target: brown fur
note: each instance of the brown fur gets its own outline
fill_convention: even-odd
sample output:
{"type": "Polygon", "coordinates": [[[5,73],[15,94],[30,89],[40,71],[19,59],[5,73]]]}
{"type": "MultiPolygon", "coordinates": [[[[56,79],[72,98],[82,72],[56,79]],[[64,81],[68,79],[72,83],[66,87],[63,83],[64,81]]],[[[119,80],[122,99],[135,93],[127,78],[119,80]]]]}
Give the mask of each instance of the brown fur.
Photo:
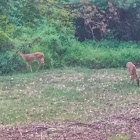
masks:
{"type": "Polygon", "coordinates": [[[27,65],[27,67],[29,67],[32,73],[32,69],[31,64],[33,61],[37,61],[39,65],[38,70],[37,68],[37,72],[42,65],[44,66],[44,54],[40,52],[38,52],[30,54],[24,54],[21,52],[19,52],[19,55],[26,61],[27,65]]]}
{"type": "Polygon", "coordinates": [[[127,70],[132,81],[133,83],[135,79],[139,87],[139,79],[136,72],[136,67],[132,62],[128,62],[126,65],[126,70],[127,70]]]}

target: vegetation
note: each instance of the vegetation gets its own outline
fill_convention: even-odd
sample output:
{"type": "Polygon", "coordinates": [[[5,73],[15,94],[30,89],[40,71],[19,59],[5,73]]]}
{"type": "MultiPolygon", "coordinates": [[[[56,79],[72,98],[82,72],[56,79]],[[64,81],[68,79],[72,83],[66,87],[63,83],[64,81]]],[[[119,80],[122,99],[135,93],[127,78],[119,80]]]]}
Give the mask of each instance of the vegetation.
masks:
{"type": "MultiPolygon", "coordinates": [[[[139,88],[136,83],[134,84],[128,82],[126,70],[122,69],[109,69],[95,70],[76,68],[74,69],[47,71],[36,73],[18,74],[10,76],[4,76],[0,78],[0,108],[2,113],[0,115],[0,122],[5,125],[25,125],[37,122],[48,121],[76,121],[90,124],[99,121],[103,120],[113,114],[118,113],[123,110],[127,110],[129,112],[128,114],[123,111],[126,116],[132,112],[127,109],[133,109],[136,107],[138,107],[140,94],[139,88]]],[[[135,113],[131,114],[131,118],[135,118],[139,117],[139,113],[136,111],[135,113]]]]}
{"type": "Polygon", "coordinates": [[[113,140],[129,140],[131,138],[129,136],[125,135],[116,135],[118,136],[114,136],[114,137],[110,139],[113,140]]]}
{"type": "MultiPolygon", "coordinates": [[[[0,44],[1,42],[0,51],[0,75],[5,74],[16,72],[22,72],[26,70],[25,63],[18,55],[18,51],[22,51],[25,53],[31,53],[39,51],[43,52],[45,55],[46,68],[57,68],[71,66],[78,66],[92,68],[124,67],[127,61],[132,61],[139,66],[139,51],[140,29],[139,10],[140,4],[138,0],[128,0],[124,2],[123,0],[111,1],[106,2],[105,0],[101,1],[93,0],[88,1],[80,0],[57,0],[59,1],[51,0],[34,0],[18,0],[14,1],[10,0],[8,2],[5,0],[0,3],[1,10],[0,11],[0,44]]],[[[33,66],[36,67],[36,64],[33,66]]]]}
{"type": "MultiPolygon", "coordinates": [[[[74,121],[78,122],[80,127],[74,126],[77,137],[84,135],[83,130],[85,130],[87,137],[91,129],[90,137],[97,135],[110,140],[126,140],[140,137],[138,132],[140,127],[139,115],[140,113],[139,104],[140,92],[138,86],[129,82],[128,81],[126,70],[124,68],[128,61],[133,62],[137,68],[140,66],[140,0],[112,0],[108,1],[104,0],[19,0],[2,0],[0,3],[0,109],[2,113],[0,115],[0,127],[14,125],[25,125],[33,123],[46,122],[54,122],[74,121]],[[26,53],[42,52],[45,56],[45,69],[40,72],[36,72],[30,73],[26,66],[25,61],[19,55],[19,51],[26,53]],[[78,129],[83,125],[85,129],[78,129]]],[[[35,138],[34,132],[40,134],[40,140],[46,129],[47,136],[49,133],[48,127],[42,128],[37,126],[38,130],[34,127],[32,131],[30,126],[31,136],[35,138]]],[[[17,136],[13,130],[5,130],[0,131],[0,137],[11,138],[17,136]]],[[[24,139],[26,134],[29,139],[30,133],[27,128],[24,134],[21,129],[17,134],[24,139]]],[[[66,135],[65,127],[63,126],[64,134],[56,128],[60,132],[64,139],[66,135]]],[[[33,62],[33,71],[37,70],[37,64],[33,62]]],[[[75,136],[67,131],[68,136],[75,136]]],[[[57,132],[53,126],[51,131],[57,132]]],[[[57,137],[59,134],[53,134],[57,137]]],[[[139,68],[137,72],[139,76],[139,68]]],[[[49,129],[51,129],[50,124],[49,129]]]]}

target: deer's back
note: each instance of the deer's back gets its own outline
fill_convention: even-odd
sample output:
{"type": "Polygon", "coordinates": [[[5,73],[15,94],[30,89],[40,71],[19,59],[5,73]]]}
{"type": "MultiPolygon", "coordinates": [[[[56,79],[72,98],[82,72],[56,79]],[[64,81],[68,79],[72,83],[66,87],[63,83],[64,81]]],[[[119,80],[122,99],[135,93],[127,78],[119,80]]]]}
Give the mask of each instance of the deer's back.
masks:
{"type": "Polygon", "coordinates": [[[126,68],[128,72],[132,75],[135,75],[136,73],[136,67],[132,62],[128,62],[126,65],[126,68]]]}
{"type": "Polygon", "coordinates": [[[24,59],[27,61],[36,61],[42,59],[44,56],[44,54],[40,52],[35,52],[37,53],[28,54],[24,54],[24,59]]]}
{"type": "Polygon", "coordinates": [[[44,53],[38,52],[34,53],[33,53],[36,58],[40,58],[40,59],[44,57],[44,53]]]}

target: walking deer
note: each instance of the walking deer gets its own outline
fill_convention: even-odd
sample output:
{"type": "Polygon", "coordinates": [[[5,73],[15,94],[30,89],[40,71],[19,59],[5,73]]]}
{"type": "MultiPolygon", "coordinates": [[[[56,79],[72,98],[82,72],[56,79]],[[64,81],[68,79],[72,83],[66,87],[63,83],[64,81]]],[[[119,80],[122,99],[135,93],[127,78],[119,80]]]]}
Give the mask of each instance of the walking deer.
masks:
{"type": "Polygon", "coordinates": [[[32,68],[31,64],[33,61],[37,61],[39,66],[38,67],[37,72],[42,65],[44,68],[44,54],[40,52],[38,52],[30,54],[24,54],[21,52],[19,52],[19,54],[25,61],[27,65],[27,67],[29,67],[32,73],[32,68]]]}
{"type": "Polygon", "coordinates": [[[136,67],[132,62],[128,62],[126,65],[126,70],[128,71],[130,78],[134,84],[134,80],[136,80],[138,87],[139,85],[139,79],[136,72],[136,67]]]}

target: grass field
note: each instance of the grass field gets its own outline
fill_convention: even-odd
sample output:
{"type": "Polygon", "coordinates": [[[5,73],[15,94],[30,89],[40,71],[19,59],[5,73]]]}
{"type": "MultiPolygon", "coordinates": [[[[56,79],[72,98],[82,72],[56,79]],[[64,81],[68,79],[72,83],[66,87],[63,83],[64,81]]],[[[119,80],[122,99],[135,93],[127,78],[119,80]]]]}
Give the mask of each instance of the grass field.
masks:
{"type": "MultiPolygon", "coordinates": [[[[0,120],[1,124],[6,126],[23,125],[45,121],[71,121],[76,121],[86,123],[91,123],[102,120],[112,114],[135,107],[139,104],[140,100],[140,90],[138,86],[128,81],[127,72],[123,69],[109,69],[93,70],[81,68],[72,68],[74,69],[58,70],[51,70],[41,71],[37,73],[16,74],[11,76],[0,76],[0,109],[1,111],[0,116],[0,120]]],[[[136,116],[136,114],[133,115],[136,116]]]]}

